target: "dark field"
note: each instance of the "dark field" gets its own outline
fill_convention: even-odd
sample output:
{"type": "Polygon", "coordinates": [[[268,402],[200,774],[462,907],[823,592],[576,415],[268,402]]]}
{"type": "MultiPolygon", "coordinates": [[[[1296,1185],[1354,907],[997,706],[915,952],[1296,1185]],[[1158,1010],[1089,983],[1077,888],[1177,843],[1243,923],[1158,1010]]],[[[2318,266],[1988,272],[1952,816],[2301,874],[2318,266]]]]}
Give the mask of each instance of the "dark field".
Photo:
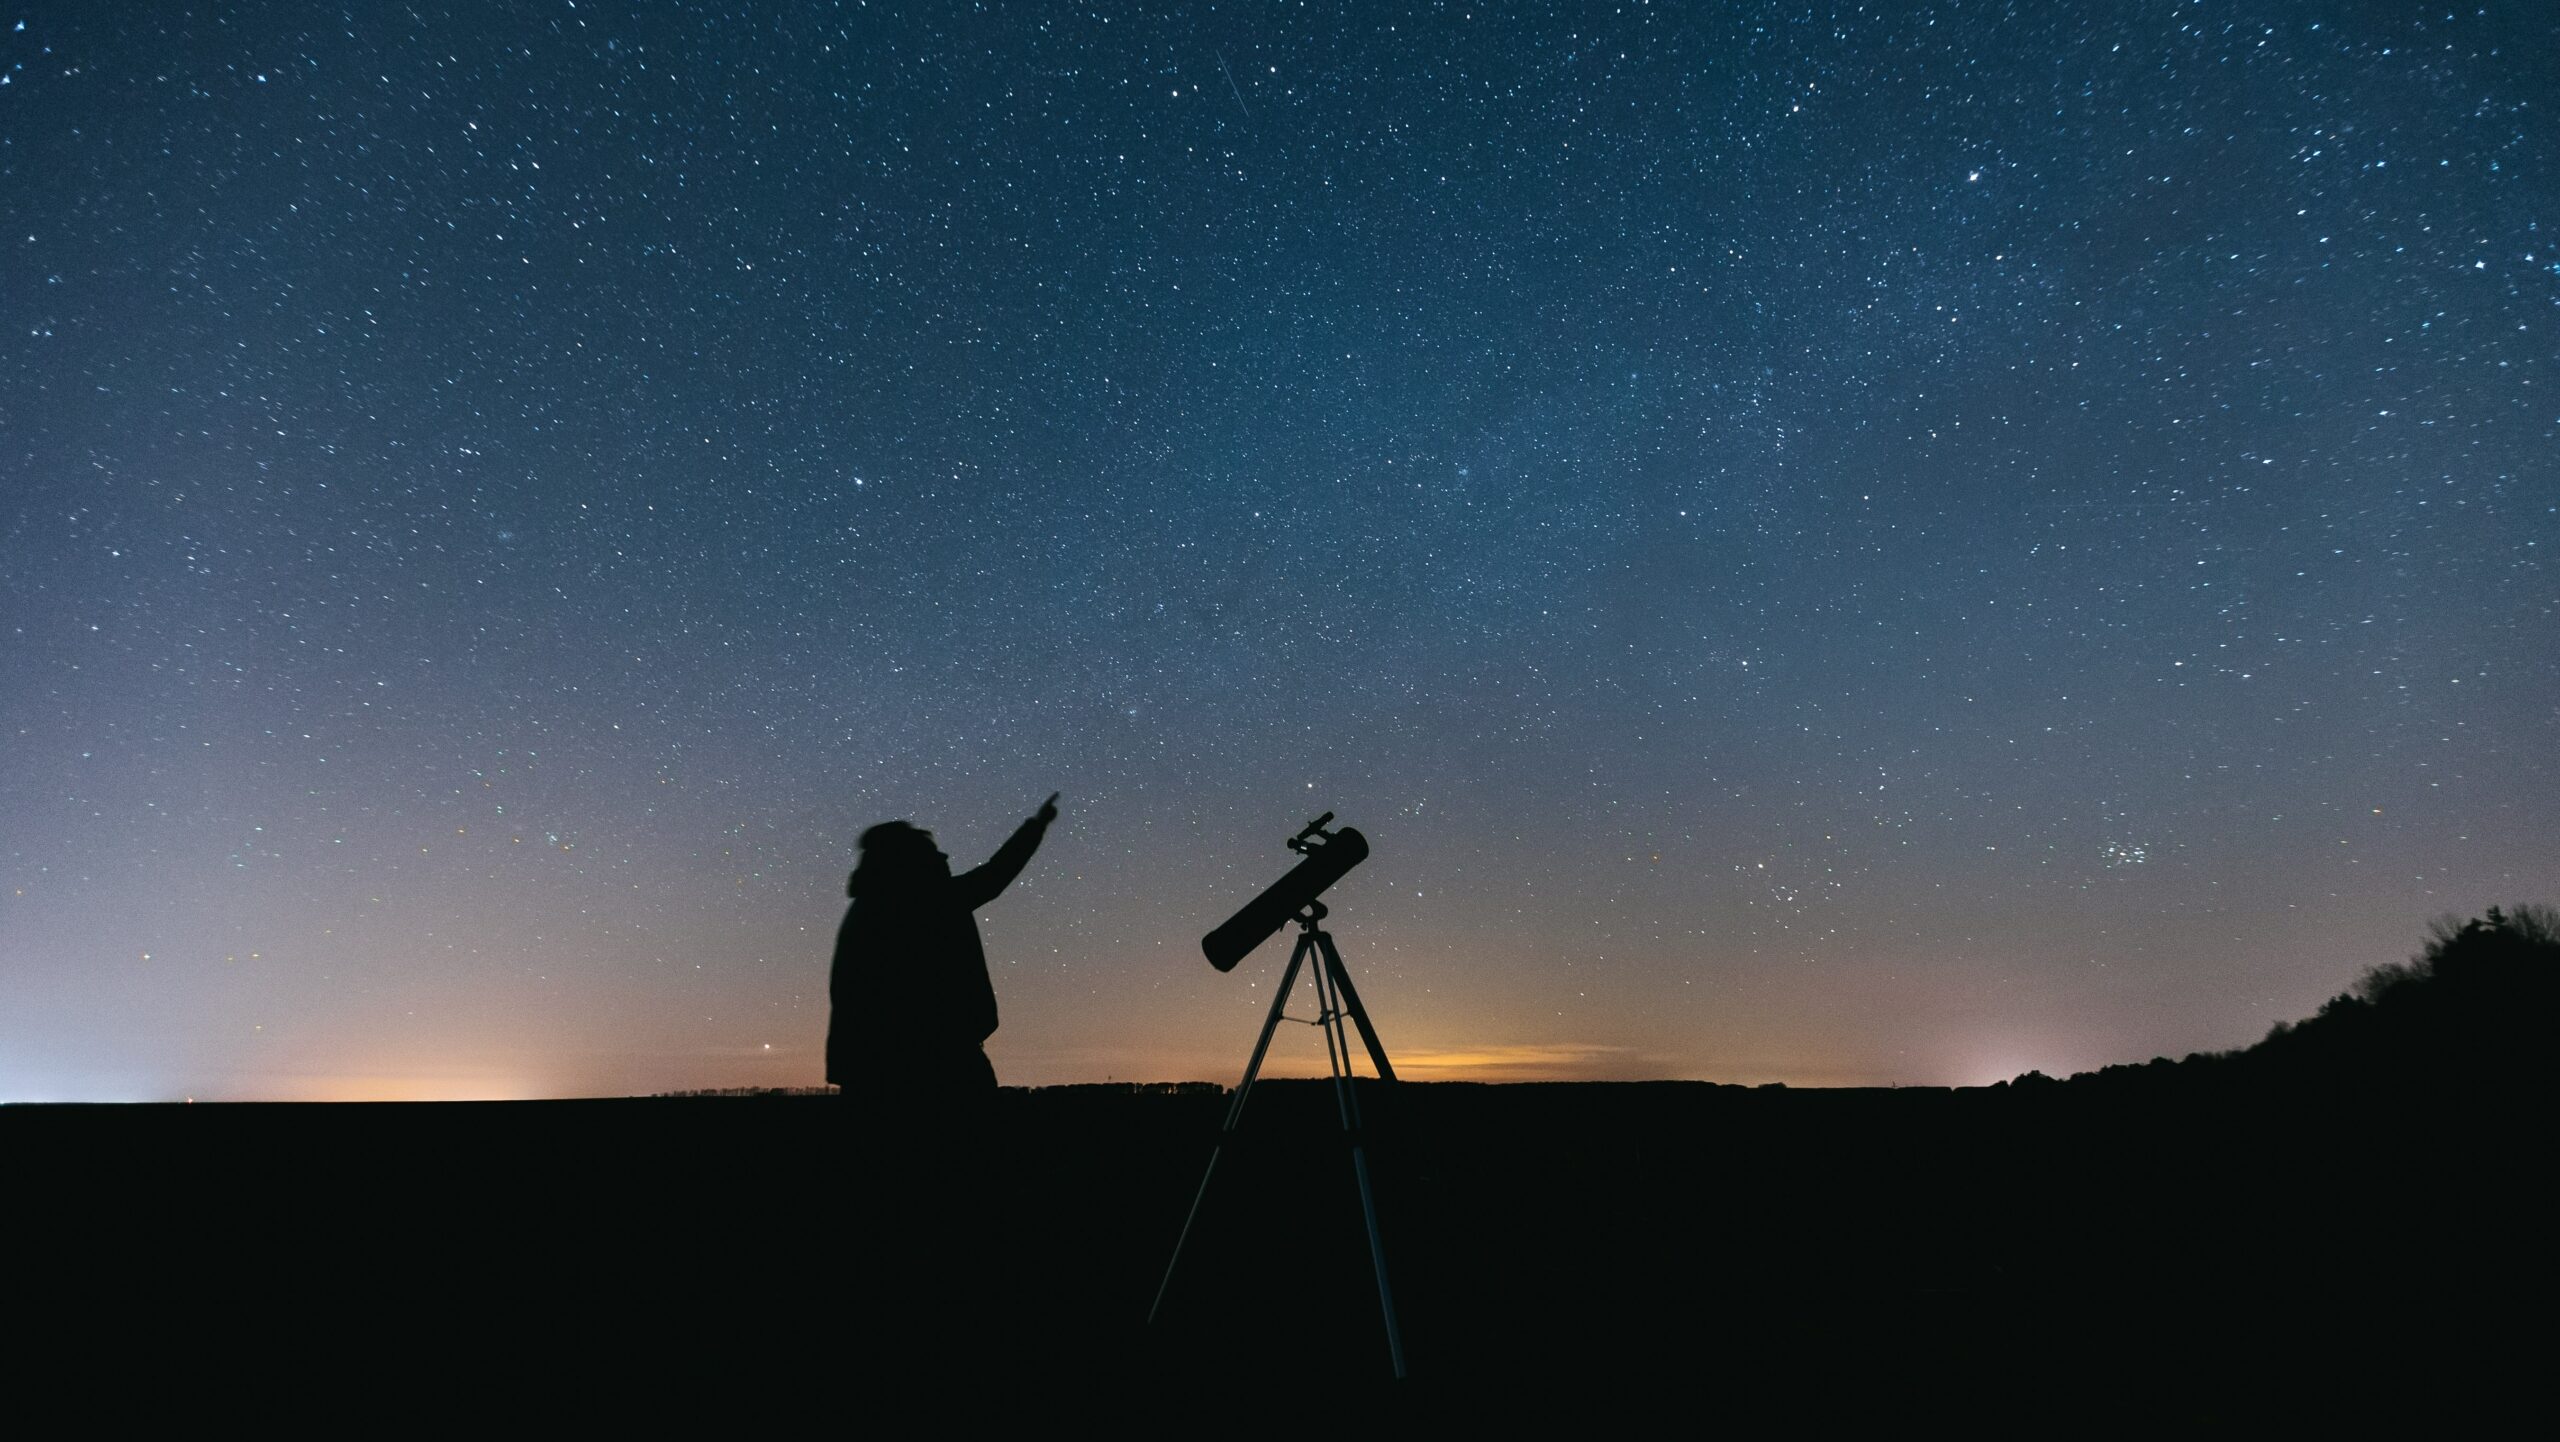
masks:
{"type": "Polygon", "coordinates": [[[1783,1417],[1980,1415],[2072,1427],[2117,1418],[2239,1419],[2415,1406],[2450,1421],[2528,1396],[2546,1349],[2510,1312],[2539,1307],[2549,1269],[2539,1101],[2510,1121],[2480,1104],[2216,1090],[1754,1091],[1686,1084],[1365,1087],[1384,1234],[1413,1375],[1392,1388],[1358,1201],[1328,1087],[1267,1081],[1256,1091],[1158,1327],[1144,1318],[1226,1104],[1221,1097],[1076,1089],[1008,1094],[975,1146],[900,1139],[901,1099],[757,1098],[439,1105],[18,1108],[1,1111],[22,1314],[39,1320],[37,1357],[81,1369],[145,1355],[162,1386],[311,1407],[319,1397],[509,1394],[585,1413],[695,1406],[733,1418],[823,1395],[863,1408],[897,1397],[989,1416],[1052,1408],[1094,1427],[1161,1407],[1226,1406],[1278,1418],[1318,1386],[1397,1412],[1499,1415],[1515,1405],[1637,1416],[1658,1405],[1783,1417]]]}

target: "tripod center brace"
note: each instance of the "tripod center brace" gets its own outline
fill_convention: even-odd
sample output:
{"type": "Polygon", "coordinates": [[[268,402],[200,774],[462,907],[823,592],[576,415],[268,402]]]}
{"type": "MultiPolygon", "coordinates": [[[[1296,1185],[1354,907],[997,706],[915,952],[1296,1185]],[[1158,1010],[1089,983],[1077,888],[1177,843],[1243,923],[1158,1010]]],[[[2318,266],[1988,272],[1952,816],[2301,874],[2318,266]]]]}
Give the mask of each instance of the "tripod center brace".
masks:
{"type": "Polygon", "coordinates": [[[1309,901],[1295,916],[1301,931],[1241,1082],[1234,1095],[1209,1162],[1149,1314],[1151,1326],[1160,1313],[1228,1139],[1235,1134],[1272,1039],[1300,973],[1311,956],[1318,959],[1312,971],[1320,1011],[1314,1023],[1324,1033],[1331,1078],[1358,1185],[1394,1377],[1405,1378],[1406,1366],[1367,1161],[1345,1018],[1356,1026],[1380,1081],[1395,1082],[1394,1070],[1330,934],[1319,926],[1328,910],[1320,901],[1309,901]]]}

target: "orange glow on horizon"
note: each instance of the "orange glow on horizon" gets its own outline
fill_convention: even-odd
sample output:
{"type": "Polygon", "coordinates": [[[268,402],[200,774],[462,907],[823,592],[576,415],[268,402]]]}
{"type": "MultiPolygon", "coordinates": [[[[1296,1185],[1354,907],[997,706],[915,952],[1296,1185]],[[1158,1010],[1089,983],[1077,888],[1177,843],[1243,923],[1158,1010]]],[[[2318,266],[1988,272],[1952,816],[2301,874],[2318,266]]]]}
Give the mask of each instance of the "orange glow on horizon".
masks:
{"type": "Polygon", "coordinates": [[[1390,1054],[1400,1076],[1420,1081],[1569,1081],[1629,1079],[1642,1069],[1643,1059],[1625,1046],[1565,1043],[1488,1044],[1390,1054]]]}
{"type": "Polygon", "coordinates": [[[293,1102],[466,1102],[531,1100],[559,1096],[555,1090],[513,1078],[467,1073],[380,1073],[316,1075],[272,1079],[270,1086],[262,1090],[258,1099],[293,1102]]]}

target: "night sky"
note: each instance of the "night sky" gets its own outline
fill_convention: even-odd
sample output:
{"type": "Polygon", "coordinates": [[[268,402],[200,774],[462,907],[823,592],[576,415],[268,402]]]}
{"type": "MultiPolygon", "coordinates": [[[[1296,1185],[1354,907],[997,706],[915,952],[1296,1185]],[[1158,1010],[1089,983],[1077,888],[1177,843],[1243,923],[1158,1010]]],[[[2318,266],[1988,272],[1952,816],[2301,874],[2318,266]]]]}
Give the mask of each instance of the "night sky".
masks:
{"type": "MultiPolygon", "coordinates": [[[[1285,949],[1212,973],[1196,938],[1292,863],[1281,841],[1329,808],[1377,853],[1333,891],[1335,932],[1390,1049],[1409,1076],[1962,1084],[2243,1044],[2417,945],[2427,919],[2560,891],[2560,348],[2560,20],[2546,4],[1213,5],[622,6],[19,5],[0,31],[0,1100],[549,1096],[819,1082],[831,941],[861,828],[910,816],[971,865],[1056,789],[1065,815],[1019,884],[980,915],[1005,1020],[988,1050],[1009,1084],[1238,1075],[1285,949]]],[[[1315,1034],[1291,1028],[1273,1070],[1323,1069],[1315,1034]]]]}

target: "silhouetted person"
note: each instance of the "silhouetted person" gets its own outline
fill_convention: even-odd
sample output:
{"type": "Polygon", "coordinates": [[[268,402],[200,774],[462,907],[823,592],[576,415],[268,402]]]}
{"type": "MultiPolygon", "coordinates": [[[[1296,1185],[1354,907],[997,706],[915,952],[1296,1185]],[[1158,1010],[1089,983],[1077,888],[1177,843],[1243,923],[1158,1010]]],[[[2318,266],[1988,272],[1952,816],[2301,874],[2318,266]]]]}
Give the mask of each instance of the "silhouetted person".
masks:
{"type": "Polygon", "coordinates": [[[998,1026],[997,1006],[973,912],[993,899],[1020,873],[1058,814],[1054,792],[984,865],[955,877],[931,833],[902,820],[881,823],[862,833],[860,861],[847,882],[851,903],[840,929],[831,970],[827,1078],[851,1096],[874,1098],[885,1107],[946,1114],[966,1111],[995,1091],[997,1081],[982,1045],[998,1026]]]}

